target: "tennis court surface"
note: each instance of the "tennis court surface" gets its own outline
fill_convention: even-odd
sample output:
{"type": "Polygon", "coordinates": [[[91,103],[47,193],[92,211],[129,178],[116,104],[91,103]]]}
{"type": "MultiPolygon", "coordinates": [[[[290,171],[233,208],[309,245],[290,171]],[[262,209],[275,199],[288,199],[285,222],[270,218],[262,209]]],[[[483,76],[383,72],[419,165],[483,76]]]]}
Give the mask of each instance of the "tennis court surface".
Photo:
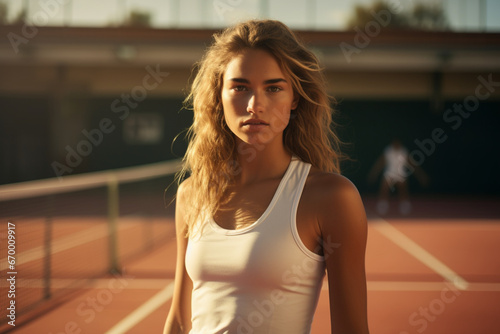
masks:
{"type": "MultiPolygon", "coordinates": [[[[366,262],[368,289],[369,330],[373,334],[411,334],[415,333],[438,334],[465,334],[498,333],[500,326],[500,262],[497,257],[500,252],[500,212],[497,198],[451,198],[429,197],[413,198],[413,211],[407,217],[397,214],[396,203],[385,217],[375,215],[375,198],[364,197],[369,221],[369,231],[366,262]]],[[[21,304],[39,300],[25,312],[16,315],[16,328],[2,322],[2,331],[22,334],[99,333],[161,333],[172,294],[176,252],[172,208],[147,217],[131,214],[120,214],[117,225],[117,244],[120,273],[102,275],[109,270],[108,245],[109,234],[106,224],[107,217],[93,210],[72,216],[61,214],[53,218],[51,225],[52,243],[49,269],[44,269],[43,239],[26,240],[36,233],[43,235],[43,219],[35,215],[16,221],[19,260],[17,264],[16,301],[21,304]],[[155,241],[145,247],[141,244],[145,237],[155,241]],[[46,281],[46,270],[50,271],[50,289],[46,281]],[[48,288],[51,296],[46,302],[43,298],[48,288]]],[[[330,333],[328,308],[327,287],[325,283],[315,317],[312,333],[330,333]]],[[[7,221],[2,221],[2,276],[6,271],[6,241],[7,221]]],[[[1,279],[2,310],[6,310],[7,280],[1,279]]],[[[80,207],[96,202],[82,195],[80,207]]],[[[134,198],[122,200],[121,207],[131,207],[134,198]]]]}

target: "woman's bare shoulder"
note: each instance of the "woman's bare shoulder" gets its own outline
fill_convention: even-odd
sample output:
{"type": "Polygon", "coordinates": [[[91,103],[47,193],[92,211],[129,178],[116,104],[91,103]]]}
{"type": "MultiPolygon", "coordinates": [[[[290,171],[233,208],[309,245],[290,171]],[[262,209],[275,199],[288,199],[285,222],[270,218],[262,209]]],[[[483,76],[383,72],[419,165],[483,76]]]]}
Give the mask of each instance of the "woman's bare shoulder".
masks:
{"type": "Polygon", "coordinates": [[[348,178],[340,174],[329,172],[324,172],[316,168],[312,167],[307,181],[307,185],[311,193],[318,197],[323,199],[332,198],[339,200],[359,193],[356,187],[348,178]]]}
{"type": "Polygon", "coordinates": [[[324,228],[328,225],[330,229],[334,226],[339,227],[356,222],[366,221],[366,216],[361,197],[355,185],[347,178],[337,173],[324,172],[314,168],[312,168],[306,185],[307,195],[311,199],[310,203],[314,203],[316,213],[319,221],[324,228]]]}
{"type": "Polygon", "coordinates": [[[185,220],[184,218],[188,212],[189,204],[191,202],[192,186],[192,181],[189,177],[181,182],[178,186],[177,191],[175,198],[176,214],[176,224],[177,228],[181,229],[185,229],[185,220]]]}
{"type": "Polygon", "coordinates": [[[178,186],[177,190],[176,199],[178,201],[184,201],[189,200],[193,183],[191,178],[187,177],[189,178],[184,179],[178,186]]]}

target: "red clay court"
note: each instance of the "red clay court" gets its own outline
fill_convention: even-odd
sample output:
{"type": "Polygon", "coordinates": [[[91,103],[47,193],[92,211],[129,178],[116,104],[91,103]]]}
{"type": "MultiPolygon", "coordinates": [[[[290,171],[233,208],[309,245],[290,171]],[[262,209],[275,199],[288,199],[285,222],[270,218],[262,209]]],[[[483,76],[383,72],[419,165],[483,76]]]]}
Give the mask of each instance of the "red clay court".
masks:
{"type": "MultiPolygon", "coordinates": [[[[497,199],[435,198],[413,198],[413,210],[409,216],[400,216],[394,207],[383,219],[374,214],[375,202],[373,198],[364,198],[369,220],[369,231],[366,262],[368,289],[368,309],[371,334],[411,334],[415,333],[438,334],[496,334],[500,326],[500,265],[496,256],[500,251],[500,215],[497,199]]],[[[52,222],[53,243],[52,248],[52,289],[63,288],[68,293],[37,306],[25,315],[18,314],[15,329],[3,323],[2,332],[25,334],[98,333],[161,333],[171,298],[175,264],[175,245],[173,221],[170,210],[165,217],[121,217],[118,224],[119,237],[117,241],[120,255],[139,245],[144,233],[144,225],[149,225],[149,233],[159,237],[153,246],[122,263],[122,274],[109,275],[80,282],[72,287],[66,282],[84,275],[69,266],[55,266],[57,262],[65,263],[65,258],[77,263],[95,266],[96,273],[108,264],[95,256],[106,254],[105,243],[99,238],[108,238],[104,230],[106,217],[93,216],[79,217],[60,217],[52,222]],[[89,256],[95,257],[90,263],[89,256]]],[[[19,249],[25,260],[17,266],[19,281],[17,286],[18,300],[25,301],[43,294],[42,279],[21,280],[30,273],[34,277],[44,261],[36,257],[37,243],[22,243],[24,233],[28,236],[43,224],[33,217],[29,221],[29,229],[23,230],[23,222],[17,222],[19,249]]],[[[328,309],[327,288],[326,284],[316,312],[312,333],[330,333],[328,309]]],[[[7,292],[6,283],[2,280],[2,303],[7,292]]],[[[2,257],[2,267],[7,263],[2,257]]]]}

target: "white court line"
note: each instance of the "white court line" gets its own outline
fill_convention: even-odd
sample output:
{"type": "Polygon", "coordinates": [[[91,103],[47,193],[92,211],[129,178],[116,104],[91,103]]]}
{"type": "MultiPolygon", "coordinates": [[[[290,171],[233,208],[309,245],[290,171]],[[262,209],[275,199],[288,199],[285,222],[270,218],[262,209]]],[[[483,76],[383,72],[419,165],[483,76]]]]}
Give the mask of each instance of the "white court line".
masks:
{"type": "MultiPolygon", "coordinates": [[[[367,291],[439,291],[448,286],[446,281],[433,282],[429,281],[367,281],[367,291]]],[[[103,279],[84,280],[82,284],[75,285],[75,279],[51,279],[51,287],[55,289],[62,288],[66,288],[79,290],[84,289],[104,289],[109,288],[109,283],[113,278],[101,278],[103,279]]],[[[137,278],[133,277],[119,277],[125,279],[130,278],[127,283],[126,290],[159,290],[163,288],[168,284],[173,282],[173,279],[143,278],[137,278]]],[[[492,291],[490,292],[500,291],[500,282],[468,282],[467,291],[492,291]]],[[[16,286],[25,289],[39,289],[45,287],[43,279],[22,279],[16,282],[16,286]]],[[[6,288],[9,284],[5,279],[0,282],[0,288],[6,288]]],[[[324,280],[322,290],[328,290],[328,281],[324,280]]]]}
{"type": "MultiPolygon", "coordinates": [[[[401,281],[403,282],[393,281],[368,281],[367,284],[367,291],[408,291],[412,292],[431,291],[441,291],[444,289],[448,289],[450,284],[456,285],[452,283],[440,282],[409,282],[401,281]]],[[[496,292],[500,292],[500,283],[467,283],[467,291],[479,291],[496,292]]]]}
{"type": "MultiPolygon", "coordinates": [[[[107,224],[101,224],[98,226],[92,227],[79,232],[74,233],[61,238],[57,238],[51,245],[51,255],[97,240],[101,238],[109,236],[109,228],[107,224]]],[[[39,260],[45,257],[45,250],[44,246],[38,246],[31,249],[16,254],[16,266],[18,266],[33,261],[39,260]]],[[[0,271],[6,270],[8,267],[8,262],[3,260],[0,264],[0,271]]],[[[122,230],[133,227],[138,225],[131,224],[127,226],[127,224],[120,224],[119,230],[122,230]]]]}
{"type": "MultiPolygon", "coordinates": [[[[168,279],[144,278],[136,278],[132,276],[118,276],[114,278],[86,279],[82,279],[76,284],[77,279],[60,279],[54,278],[50,281],[52,289],[73,289],[77,290],[86,289],[104,289],[109,288],[109,282],[114,279],[123,279],[127,280],[126,288],[129,289],[154,290],[160,290],[167,284],[174,280],[168,279]]],[[[37,289],[44,288],[46,283],[44,279],[37,278],[33,279],[18,278],[16,282],[16,287],[27,289],[37,289]]],[[[10,283],[6,280],[0,280],[0,288],[8,288],[10,283]]]]}
{"type": "Polygon", "coordinates": [[[126,332],[137,324],[161,306],[172,297],[174,288],[174,283],[172,282],[167,286],[152,297],[147,301],[124,318],[104,334],[121,334],[126,332]]]}
{"type": "MultiPolygon", "coordinates": [[[[407,291],[411,292],[432,291],[441,291],[446,288],[449,288],[450,283],[445,282],[447,281],[437,282],[413,281],[367,281],[367,291],[407,291]]],[[[500,283],[498,282],[491,283],[491,282],[468,283],[467,291],[500,292],[500,283]]],[[[322,290],[328,290],[328,283],[326,279],[323,283],[322,290]]]]}
{"type": "Polygon", "coordinates": [[[459,290],[467,290],[469,283],[447,266],[435,257],[389,223],[385,220],[381,218],[378,218],[371,221],[371,224],[381,233],[390,240],[392,241],[428,267],[448,281],[452,282],[459,290]]]}

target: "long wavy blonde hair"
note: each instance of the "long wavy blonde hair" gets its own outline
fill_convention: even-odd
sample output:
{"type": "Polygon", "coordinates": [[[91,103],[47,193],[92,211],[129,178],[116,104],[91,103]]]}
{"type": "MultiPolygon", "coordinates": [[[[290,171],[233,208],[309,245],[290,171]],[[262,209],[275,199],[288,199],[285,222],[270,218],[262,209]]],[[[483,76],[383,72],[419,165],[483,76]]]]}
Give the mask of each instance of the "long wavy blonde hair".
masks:
{"type": "Polygon", "coordinates": [[[333,111],[331,107],[333,100],[327,95],[326,83],[317,59],[285,24],[274,20],[251,20],[226,29],[214,36],[214,41],[196,67],[198,71],[192,84],[190,92],[185,101],[185,106],[194,110],[194,120],[188,132],[189,142],[182,169],[177,176],[180,183],[189,173],[188,190],[189,206],[186,218],[188,235],[192,235],[194,231],[203,226],[209,217],[215,214],[219,207],[226,191],[231,184],[237,171],[238,161],[235,137],[225,122],[221,96],[223,77],[228,63],[245,49],[260,49],[268,52],[275,57],[283,72],[290,78],[295,96],[300,96],[297,108],[292,113],[290,122],[284,132],[284,146],[292,154],[326,172],[340,172],[339,164],[341,156],[339,148],[340,141],[331,128],[333,111]]]}

